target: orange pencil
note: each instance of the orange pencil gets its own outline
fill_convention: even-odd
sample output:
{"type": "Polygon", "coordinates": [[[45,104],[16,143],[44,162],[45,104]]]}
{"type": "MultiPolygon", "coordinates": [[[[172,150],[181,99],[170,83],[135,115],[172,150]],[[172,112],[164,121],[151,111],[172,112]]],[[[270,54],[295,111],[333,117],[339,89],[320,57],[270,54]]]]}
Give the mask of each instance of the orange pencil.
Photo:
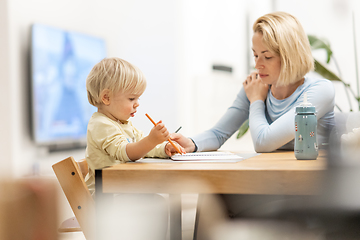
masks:
{"type": "MultiPolygon", "coordinates": [[[[168,140],[172,145],[178,153],[182,155],[182,153],[178,148],[172,141],[170,138],[168,140]]],[[[147,114],[145,114],[154,125],[155,127],[157,125],[153,119],[146,113],[147,114]]]]}

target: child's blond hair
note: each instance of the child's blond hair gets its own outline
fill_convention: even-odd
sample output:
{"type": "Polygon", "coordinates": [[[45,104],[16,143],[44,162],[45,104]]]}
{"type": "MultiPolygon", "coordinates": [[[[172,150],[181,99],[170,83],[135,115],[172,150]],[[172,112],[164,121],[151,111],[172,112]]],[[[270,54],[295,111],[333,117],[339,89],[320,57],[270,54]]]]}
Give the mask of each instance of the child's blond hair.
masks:
{"type": "Polygon", "coordinates": [[[141,95],[145,91],[146,85],[146,79],[144,75],[139,68],[124,60],[116,57],[110,58],[105,58],[95,65],[90,72],[86,80],[86,86],[88,99],[89,103],[97,107],[102,104],[101,98],[101,94],[103,90],[107,89],[114,93],[121,91],[133,94],[137,94],[141,95]]]}

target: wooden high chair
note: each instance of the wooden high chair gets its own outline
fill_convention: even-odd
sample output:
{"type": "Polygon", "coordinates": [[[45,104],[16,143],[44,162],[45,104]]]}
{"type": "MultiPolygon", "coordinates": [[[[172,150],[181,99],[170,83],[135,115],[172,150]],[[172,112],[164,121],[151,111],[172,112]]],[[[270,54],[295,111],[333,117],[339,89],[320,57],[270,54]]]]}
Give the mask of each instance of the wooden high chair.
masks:
{"type": "Polygon", "coordinates": [[[85,159],[76,162],[73,157],[69,157],[53,165],[52,167],[63,190],[72,209],[75,215],[75,217],[68,219],[63,222],[58,230],[61,232],[67,232],[80,231],[82,230],[87,240],[92,240],[96,238],[95,229],[95,203],[85,183],[84,177],[85,177],[88,171],[87,163],[85,159]]]}

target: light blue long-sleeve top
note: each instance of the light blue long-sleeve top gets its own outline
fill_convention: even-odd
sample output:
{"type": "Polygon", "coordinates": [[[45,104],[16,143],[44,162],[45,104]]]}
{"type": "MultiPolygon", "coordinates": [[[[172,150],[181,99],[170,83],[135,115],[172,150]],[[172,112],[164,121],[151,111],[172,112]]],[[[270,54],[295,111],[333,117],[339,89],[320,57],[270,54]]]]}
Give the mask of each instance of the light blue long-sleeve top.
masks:
{"type": "Polygon", "coordinates": [[[319,147],[323,143],[327,142],[327,136],[332,128],[335,124],[334,114],[335,98],[335,91],[333,85],[330,80],[311,78],[306,76],[303,84],[296,89],[293,94],[285,99],[279,100],[274,97],[269,89],[265,103],[259,99],[251,104],[250,103],[243,88],[241,89],[232,105],[217,123],[214,127],[192,138],[198,149],[197,151],[203,151],[216,150],[239,129],[243,122],[249,118],[249,122],[250,130],[254,146],[255,152],[270,152],[279,149],[285,149],[294,150],[295,124],[294,125],[295,112],[295,108],[303,102],[303,95],[307,91],[307,100],[315,107],[318,124],[317,127],[317,136],[319,147]]]}

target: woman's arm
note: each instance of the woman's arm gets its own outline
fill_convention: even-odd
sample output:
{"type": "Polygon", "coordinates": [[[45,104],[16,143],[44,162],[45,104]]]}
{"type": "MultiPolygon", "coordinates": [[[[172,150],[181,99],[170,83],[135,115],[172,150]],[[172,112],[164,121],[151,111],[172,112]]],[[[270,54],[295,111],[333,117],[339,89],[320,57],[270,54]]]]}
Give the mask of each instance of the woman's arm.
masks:
{"type": "Polygon", "coordinates": [[[284,114],[272,123],[270,125],[268,122],[265,115],[265,102],[258,100],[251,104],[250,109],[249,122],[250,132],[252,137],[254,148],[256,152],[270,152],[276,150],[290,141],[294,138],[294,115],[293,108],[284,114]]]}
{"type": "Polygon", "coordinates": [[[295,107],[299,105],[303,100],[303,93],[307,91],[308,101],[316,108],[318,121],[327,113],[334,110],[334,100],[335,94],[333,86],[331,82],[327,80],[319,80],[303,88],[302,87],[297,99],[287,99],[290,107],[284,111],[281,115],[270,124],[269,124],[265,114],[265,103],[259,100],[252,103],[250,107],[249,121],[251,134],[254,146],[256,152],[270,152],[277,149],[294,139],[295,134],[294,127],[295,107]]]}
{"type": "Polygon", "coordinates": [[[232,105],[221,118],[214,127],[192,138],[197,146],[199,151],[205,151],[216,150],[222,146],[225,142],[228,139],[236,132],[244,121],[248,119],[249,113],[249,107],[250,103],[247,98],[243,87],[238,94],[235,100],[232,105]]]}

